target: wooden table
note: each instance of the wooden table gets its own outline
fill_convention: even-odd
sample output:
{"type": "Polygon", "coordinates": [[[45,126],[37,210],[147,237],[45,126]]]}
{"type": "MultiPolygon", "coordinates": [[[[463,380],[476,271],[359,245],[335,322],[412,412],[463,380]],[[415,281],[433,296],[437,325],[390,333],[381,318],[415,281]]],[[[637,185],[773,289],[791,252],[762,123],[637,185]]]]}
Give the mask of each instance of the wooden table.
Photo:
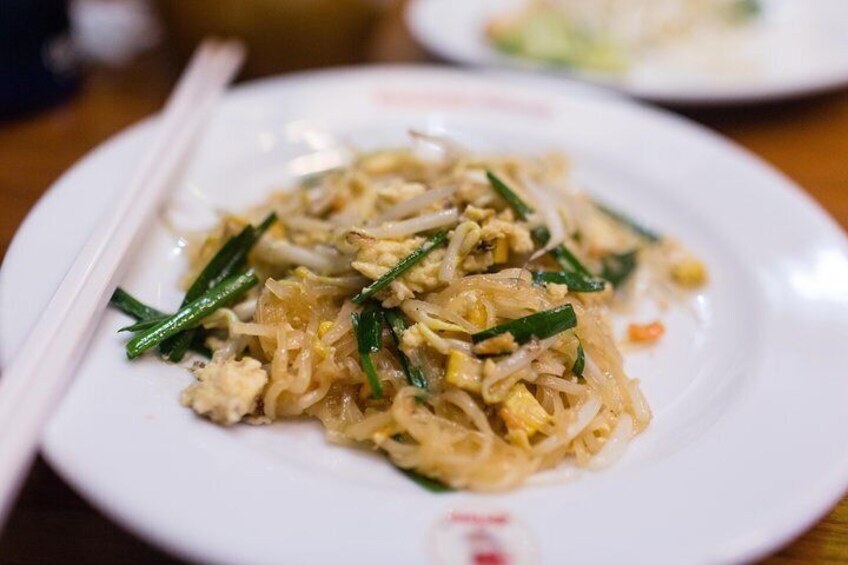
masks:
{"type": "MultiPolygon", "coordinates": [[[[0,256],[4,255],[15,231],[35,202],[60,174],[92,148],[122,128],[159,109],[177,72],[160,51],[141,58],[129,67],[118,71],[92,70],[81,93],[66,105],[16,122],[0,125],[0,256]]],[[[848,223],[848,91],[801,101],[756,108],[692,112],[689,116],[739,142],[780,169],[804,187],[844,228],[848,223]]],[[[98,513],[70,489],[40,460],[36,465],[0,539],[0,564],[91,562],[151,563],[175,561],[130,535],[98,513]]],[[[765,562],[774,564],[803,562],[818,563],[848,563],[848,498],[812,530],[765,562]]],[[[378,61],[421,61],[427,58],[406,35],[396,13],[392,13],[376,36],[371,59],[378,61]]]]}

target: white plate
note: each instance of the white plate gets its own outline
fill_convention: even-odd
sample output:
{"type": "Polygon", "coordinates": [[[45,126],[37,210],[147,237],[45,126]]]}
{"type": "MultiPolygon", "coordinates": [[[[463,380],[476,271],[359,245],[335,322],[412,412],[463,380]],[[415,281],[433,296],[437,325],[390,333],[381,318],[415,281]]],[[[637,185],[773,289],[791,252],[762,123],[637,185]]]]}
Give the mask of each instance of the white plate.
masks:
{"type": "Polygon", "coordinates": [[[434,54],[444,59],[475,66],[520,68],[593,82],[648,100],[677,105],[699,104],[704,105],[740,103],[794,97],[835,88],[848,83],[848,3],[843,0],[760,0],[764,6],[763,14],[742,37],[732,37],[705,56],[687,48],[685,43],[667,49],[661,54],[637,58],[622,76],[555,69],[501,53],[489,44],[484,34],[485,24],[495,16],[521,5],[527,0],[411,0],[406,13],[407,25],[418,41],[434,54]]]}
{"type": "MultiPolygon", "coordinates": [[[[124,336],[114,333],[127,319],[108,311],[73,388],[48,427],[43,450],[53,466],[98,507],[143,536],[183,556],[206,561],[250,563],[311,562],[426,563],[446,551],[464,564],[468,529],[478,526],[528,563],[603,563],[607,562],[710,563],[750,559],[776,547],[809,526],[839,498],[848,482],[848,382],[845,378],[844,346],[848,339],[848,244],[836,225],[786,179],[736,147],[684,120],[619,99],[517,86],[516,76],[498,79],[450,70],[386,68],[305,74],[243,86],[226,97],[186,174],[182,194],[200,189],[211,204],[235,208],[259,199],[274,185],[336,159],[339,140],[369,147],[403,143],[408,127],[449,134],[474,149],[524,152],[556,148],[569,152],[585,187],[686,243],[708,261],[712,277],[709,287],[686,308],[669,312],[667,339],[653,351],[628,357],[628,372],[639,377],[657,417],[619,463],[604,473],[584,473],[570,481],[550,472],[543,486],[528,486],[504,495],[430,494],[404,478],[379,456],[326,444],[318,425],[307,421],[222,429],[197,418],[177,404],[178,392],[192,379],[186,371],[150,358],[128,363],[123,356],[124,336]]],[[[59,181],[28,218],[11,247],[0,278],[0,344],[7,363],[98,215],[106,210],[152,137],[149,122],[125,132],[90,155],[59,181]]],[[[172,309],[180,300],[176,282],[184,266],[173,236],[160,224],[152,225],[121,284],[155,306],[172,309]]]]}

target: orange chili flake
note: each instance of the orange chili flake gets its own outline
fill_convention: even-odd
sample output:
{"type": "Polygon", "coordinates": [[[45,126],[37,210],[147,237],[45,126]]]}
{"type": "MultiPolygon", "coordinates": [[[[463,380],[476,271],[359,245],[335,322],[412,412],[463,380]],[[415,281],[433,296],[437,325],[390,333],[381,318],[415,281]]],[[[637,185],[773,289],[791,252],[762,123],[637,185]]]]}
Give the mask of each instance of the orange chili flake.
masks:
{"type": "Polygon", "coordinates": [[[641,343],[652,343],[658,340],[665,332],[665,327],[660,321],[655,321],[648,324],[630,324],[628,327],[628,336],[630,341],[641,343]]]}

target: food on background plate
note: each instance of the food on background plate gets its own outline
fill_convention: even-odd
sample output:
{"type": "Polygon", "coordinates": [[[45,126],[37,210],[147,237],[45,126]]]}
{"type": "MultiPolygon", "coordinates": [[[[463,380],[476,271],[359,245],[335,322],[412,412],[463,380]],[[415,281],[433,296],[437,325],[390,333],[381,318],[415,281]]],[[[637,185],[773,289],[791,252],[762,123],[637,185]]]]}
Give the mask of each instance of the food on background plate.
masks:
{"type": "MultiPolygon", "coordinates": [[[[665,303],[706,282],[705,266],[673,240],[657,234],[574,188],[563,155],[475,155],[446,140],[413,133],[414,147],[359,154],[350,165],[307,178],[242,215],[226,215],[214,230],[190,240],[186,296],[177,314],[167,315],[144,305],[119,288],[111,303],[137,320],[126,348],[130,359],[155,350],[170,361],[180,361],[190,351],[210,359],[194,363],[195,382],[182,393],[182,404],[225,426],[241,422],[260,424],[304,415],[321,421],[331,441],[365,445],[385,453],[393,463],[430,487],[501,491],[516,487],[536,472],[569,462],[594,469],[613,463],[631,438],[647,427],[652,415],[635,379],[627,377],[609,318],[611,308],[652,299],[665,303]]],[[[630,330],[646,341],[657,341],[665,329],[660,323],[630,330]]]]}
{"type": "Polygon", "coordinates": [[[719,41],[728,34],[743,30],[758,17],[762,9],[759,0],[529,0],[518,9],[499,15],[487,24],[486,36],[498,50],[520,57],[558,66],[611,73],[623,72],[631,66],[634,60],[645,54],[669,48],[679,49],[700,36],[708,36],[719,41]]]}

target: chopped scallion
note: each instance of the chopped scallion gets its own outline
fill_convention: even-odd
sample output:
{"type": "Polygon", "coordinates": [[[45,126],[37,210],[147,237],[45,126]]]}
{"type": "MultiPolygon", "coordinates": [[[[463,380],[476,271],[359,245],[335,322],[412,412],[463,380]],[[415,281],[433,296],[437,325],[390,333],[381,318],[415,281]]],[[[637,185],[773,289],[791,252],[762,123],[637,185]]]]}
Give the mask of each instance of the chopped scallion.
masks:
{"type": "Polygon", "coordinates": [[[760,14],[763,10],[761,2],[758,0],[736,0],[731,7],[731,16],[737,19],[746,20],[754,17],[760,14]]]}
{"type": "Polygon", "coordinates": [[[195,300],[181,308],[178,312],[159,322],[156,326],[138,334],[126,345],[127,356],[131,359],[135,358],[168,338],[188,329],[192,329],[201,323],[203,319],[219,308],[231,303],[245,293],[259,282],[257,276],[251,271],[242,274],[238,274],[226,279],[211,289],[202,294],[195,300]]]}
{"type": "Polygon", "coordinates": [[[110,304],[114,307],[131,317],[139,321],[165,316],[163,312],[144,304],[132,296],[121,288],[117,288],[110,299],[110,304]]]}
{"type": "Polygon", "coordinates": [[[574,375],[582,379],[585,366],[585,353],[581,342],[578,338],[578,342],[577,353],[576,358],[571,370],[574,375]]]}
{"type": "Polygon", "coordinates": [[[367,379],[374,398],[382,398],[382,386],[372,360],[371,354],[381,351],[382,345],[382,314],[379,306],[369,305],[360,313],[352,312],[351,317],[354,332],[356,339],[362,367],[367,379]]]}
{"type": "Polygon", "coordinates": [[[394,342],[396,347],[399,360],[403,371],[410,384],[419,388],[426,390],[428,385],[427,381],[422,371],[419,367],[413,365],[410,360],[400,348],[402,336],[403,332],[407,329],[407,325],[402,315],[398,309],[392,308],[384,311],[384,316],[388,324],[394,342]]]}
{"type": "Polygon", "coordinates": [[[429,491],[436,493],[440,493],[449,492],[453,490],[451,487],[440,481],[426,476],[416,471],[408,469],[398,468],[398,470],[410,479],[429,491]]]}
{"type": "MultiPolygon", "coordinates": [[[[229,239],[213,257],[187,291],[181,306],[182,307],[198,298],[202,294],[236,272],[243,270],[247,264],[247,257],[254,246],[268,228],[276,221],[277,217],[275,213],[271,213],[257,226],[248,225],[236,236],[229,239]]],[[[179,362],[184,356],[187,349],[195,337],[195,331],[191,330],[174,337],[161,344],[160,351],[173,362],[179,362]]]]}
{"type": "Polygon", "coordinates": [[[532,215],[533,209],[529,206],[502,180],[490,170],[486,170],[486,175],[491,185],[495,190],[507,203],[514,211],[521,221],[526,221],[532,215]]]}
{"type": "Polygon", "coordinates": [[[636,234],[651,242],[657,242],[661,240],[662,236],[655,231],[643,225],[625,214],[606,205],[595,201],[596,207],[608,216],[629,229],[636,234]]]}
{"type": "Polygon", "coordinates": [[[568,249],[564,244],[560,244],[560,245],[552,249],[550,253],[564,270],[571,270],[585,277],[591,277],[592,275],[589,271],[568,249]]]}
{"type": "MultiPolygon", "coordinates": [[[[503,197],[521,220],[526,221],[533,212],[532,208],[523,201],[507,184],[488,169],[486,173],[491,185],[499,195],[503,197]]],[[[572,270],[586,277],[591,277],[591,273],[582,264],[568,249],[565,244],[561,243],[549,251],[564,270],[572,270]]],[[[531,235],[536,244],[543,248],[550,240],[550,230],[545,226],[537,226],[531,230],[531,235]]]]}
{"type": "Polygon", "coordinates": [[[352,299],[354,304],[361,304],[395,280],[438,247],[444,244],[447,238],[447,233],[444,231],[440,231],[430,237],[417,249],[400,261],[389,271],[366,287],[352,299]]]}
{"type": "Polygon", "coordinates": [[[145,320],[139,321],[131,325],[123,327],[118,330],[119,333],[124,332],[136,333],[150,329],[168,317],[169,316],[163,314],[163,315],[145,320]]]}
{"type": "Polygon", "coordinates": [[[564,271],[532,271],[533,282],[536,284],[545,284],[550,283],[567,285],[570,291],[589,293],[603,291],[606,287],[605,281],[592,277],[587,277],[574,272],[564,271]]]}
{"type": "Polygon", "coordinates": [[[610,282],[614,287],[618,287],[628,279],[638,265],[638,251],[634,250],[626,253],[608,255],[602,259],[602,268],[600,276],[610,282]]]}
{"type": "MultiPolygon", "coordinates": [[[[146,305],[132,296],[121,288],[117,288],[110,300],[110,304],[117,309],[138,321],[137,323],[119,330],[119,332],[126,331],[136,332],[149,329],[168,316],[156,309],[146,305]]],[[[199,330],[189,348],[193,351],[205,357],[211,358],[211,351],[204,345],[205,333],[199,330]]]]}
{"type": "Polygon", "coordinates": [[[504,333],[510,332],[517,343],[524,344],[533,338],[544,339],[555,335],[576,326],[577,322],[573,308],[569,303],[552,309],[540,312],[492,327],[472,335],[472,340],[475,344],[504,333]]]}

